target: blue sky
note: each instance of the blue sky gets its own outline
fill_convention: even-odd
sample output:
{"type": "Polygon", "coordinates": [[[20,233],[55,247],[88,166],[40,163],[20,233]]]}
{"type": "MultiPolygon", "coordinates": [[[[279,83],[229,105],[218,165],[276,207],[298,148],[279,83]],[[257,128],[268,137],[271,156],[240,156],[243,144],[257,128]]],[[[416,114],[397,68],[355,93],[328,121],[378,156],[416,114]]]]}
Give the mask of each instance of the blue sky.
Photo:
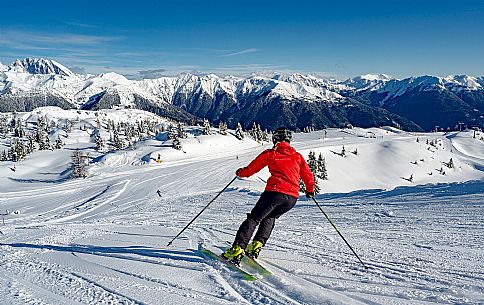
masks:
{"type": "Polygon", "coordinates": [[[254,72],[293,72],[312,73],[343,78],[369,73],[384,73],[401,78],[413,75],[431,74],[441,76],[452,74],[484,75],[484,1],[453,0],[427,1],[282,1],[189,1],[110,1],[106,0],[60,1],[25,1],[17,0],[0,3],[0,63],[9,64],[16,59],[28,57],[43,57],[56,60],[77,72],[94,73],[113,71],[134,77],[151,77],[186,72],[226,74],[248,74],[254,72]]]}

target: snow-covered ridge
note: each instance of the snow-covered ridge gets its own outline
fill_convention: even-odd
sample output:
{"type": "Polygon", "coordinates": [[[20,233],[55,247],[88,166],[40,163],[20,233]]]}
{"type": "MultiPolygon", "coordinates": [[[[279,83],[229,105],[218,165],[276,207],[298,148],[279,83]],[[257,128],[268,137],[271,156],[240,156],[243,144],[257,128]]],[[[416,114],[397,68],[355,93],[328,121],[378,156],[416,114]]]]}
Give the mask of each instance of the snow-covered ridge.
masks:
{"type": "Polygon", "coordinates": [[[347,90],[349,89],[358,90],[377,89],[381,88],[384,84],[392,79],[391,77],[385,74],[368,74],[354,77],[340,83],[345,86],[347,90]]]}
{"type": "Polygon", "coordinates": [[[377,90],[378,93],[385,93],[386,96],[383,102],[392,98],[404,95],[405,94],[410,91],[416,90],[421,91],[444,90],[449,90],[453,92],[462,91],[468,91],[483,90],[484,86],[484,79],[465,75],[441,77],[426,75],[424,76],[412,77],[401,80],[392,79],[386,82],[378,88],[370,88],[370,90],[377,90]]]}
{"type": "Polygon", "coordinates": [[[450,87],[454,86],[459,87],[462,89],[473,90],[482,90],[484,87],[484,77],[479,77],[481,78],[471,76],[463,75],[451,75],[444,78],[446,85],[450,87]]]}
{"type": "Polygon", "coordinates": [[[47,60],[43,58],[38,59],[36,58],[26,58],[22,60],[16,60],[13,64],[9,66],[9,71],[22,73],[39,74],[55,74],[65,76],[74,76],[74,73],[66,67],[59,63],[53,60],[47,60]]]}
{"type": "Polygon", "coordinates": [[[336,91],[336,86],[328,81],[309,75],[296,74],[271,77],[253,76],[245,78],[232,76],[220,77],[214,74],[200,75],[185,73],[175,77],[163,77],[155,79],[130,80],[122,75],[113,72],[96,75],[76,75],[63,66],[54,61],[50,61],[43,59],[35,60],[27,58],[22,61],[18,60],[4,70],[6,71],[0,81],[0,94],[4,93],[43,92],[52,92],[62,96],[74,104],[81,106],[92,98],[104,92],[118,94],[121,99],[121,104],[130,105],[134,99],[134,94],[157,103],[171,103],[178,98],[187,99],[205,96],[214,99],[218,93],[230,97],[235,101],[245,103],[247,97],[266,95],[279,97],[290,100],[297,99],[309,101],[322,101],[331,102],[343,99],[336,91]]]}
{"type": "Polygon", "coordinates": [[[200,75],[185,73],[175,76],[154,79],[132,80],[114,72],[97,75],[77,75],[61,64],[52,60],[27,58],[15,61],[11,66],[0,65],[0,95],[7,93],[18,94],[36,92],[51,93],[64,98],[79,107],[105,93],[119,95],[121,105],[132,105],[135,98],[139,96],[158,105],[165,103],[183,103],[187,101],[195,101],[200,98],[216,100],[216,96],[225,96],[241,106],[263,96],[274,97],[290,101],[329,102],[338,102],[346,98],[341,95],[369,90],[385,94],[385,101],[413,90],[425,91],[430,90],[472,91],[484,89],[484,78],[464,75],[456,75],[441,77],[425,75],[398,80],[385,74],[366,74],[343,81],[330,80],[312,75],[299,74],[255,75],[249,77],[219,76],[214,74],[200,75]]]}

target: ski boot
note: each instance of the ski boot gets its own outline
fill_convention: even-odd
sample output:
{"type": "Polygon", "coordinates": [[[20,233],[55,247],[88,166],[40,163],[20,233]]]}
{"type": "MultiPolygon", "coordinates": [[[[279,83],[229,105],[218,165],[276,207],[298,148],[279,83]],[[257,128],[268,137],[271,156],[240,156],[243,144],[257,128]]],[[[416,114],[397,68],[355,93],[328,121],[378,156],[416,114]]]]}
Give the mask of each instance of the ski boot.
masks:
{"type": "Polygon", "coordinates": [[[241,260],[245,254],[245,252],[243,248],[238,245],[236,245],[228,249],[222,254],[225,259],[226,259],[232,263],[237,266],[239,266],[241,260]]]}
{"type": "Polygon", "coordinates": [[[255,259],[258,257],[261,250],[263,246],[263,243],[259,241],[255,240],[247,246],[246,251],[248,257],[255,259]]]}

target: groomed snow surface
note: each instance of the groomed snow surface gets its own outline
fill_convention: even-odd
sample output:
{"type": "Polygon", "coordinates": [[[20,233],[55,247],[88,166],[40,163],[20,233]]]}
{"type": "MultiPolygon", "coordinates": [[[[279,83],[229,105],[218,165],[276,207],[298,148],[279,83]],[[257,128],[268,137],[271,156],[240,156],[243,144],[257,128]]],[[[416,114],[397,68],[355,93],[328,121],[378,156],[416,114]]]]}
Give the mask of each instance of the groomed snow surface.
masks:
{"type": "MultiPolygon", "coordinates": [[[[260,261],[274,274],[252,282],[243,281],[238,275],[219,264],[203,258],[198,250],[201,244],[213,250],[226,247],[263,190],[269,172],[264,171],[248,179],[238,179],[169,247],[165,246],[233,177],[236,169],[247,164],[270,143],[256,143],[249,138],[239,141],[231,134],[201,135],[199,127],[188,127],[189,137],[182,140],[183,152],[170,148],[171,142],[162,134],[136,144],[135,149],[97,153],[89,133],[75,125],[62,150],[38,151],[14,165],[10,162],[0,162],[0,212],[10,211],[0,229],[0,304],[484,304],[484,141],[473,137],[473,132],[413,134],[391,129],[335,129],[294,135],[293,145],[306,156],[311,149],[325,157],[329,180],[319,181],[323,193],[315,197],[369,268],[364,269],[313,202],[301,196],[295,208],[277,220],[273,235],[261,253],[260,261]],[[66,175],[70,155],[75,147],[91,153],[90,178],[69,180],[66,175]],[[451,169],[445,166],[451,157],[455,166],[451,169]],[[159,153],[162,158],[161,164],[154,161],[159,153]],[[344,144],[346,157],[340,155],[344,144]]],[[[36,113],[17,114],[25,119],[46,114],[53,120],[77,116],[80,124],[96,126],[94,112],[64,112],[57,109],[45,108],[36,113]]],[[[103,111],[110,119],[134,120],[150,114],[135,110],[103,111]]],[[[5,146],[5,140],[0,138],[0,152],[5,146]]]]}

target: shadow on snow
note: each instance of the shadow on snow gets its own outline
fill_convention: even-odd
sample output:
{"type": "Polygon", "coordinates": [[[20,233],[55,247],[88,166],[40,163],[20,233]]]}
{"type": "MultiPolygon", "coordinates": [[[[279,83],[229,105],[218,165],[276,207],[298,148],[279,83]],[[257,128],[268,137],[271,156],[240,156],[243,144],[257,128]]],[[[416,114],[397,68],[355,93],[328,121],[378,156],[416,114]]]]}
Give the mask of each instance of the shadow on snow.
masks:
{"type": "Polygon", "coordinates": [[[14,243],[10,244],[0,243],[0,246],[7,246],[15,248],[23,248],[47,250],[62,252],[77,253],[81,253],[115,258],[157,264],[161,264],[161,262],[155,261],[150,261],[145,259],[133,257],[129,255],[136,255],[144,257],[158,258],[189,262],[197,263],[198,262],[202,262],[203,260],[196,250],[176,251],[178,250],[165,250],[139,246],[115,247],[108,247],[89,245],[40,245],[25,243],[14,243]]]}

